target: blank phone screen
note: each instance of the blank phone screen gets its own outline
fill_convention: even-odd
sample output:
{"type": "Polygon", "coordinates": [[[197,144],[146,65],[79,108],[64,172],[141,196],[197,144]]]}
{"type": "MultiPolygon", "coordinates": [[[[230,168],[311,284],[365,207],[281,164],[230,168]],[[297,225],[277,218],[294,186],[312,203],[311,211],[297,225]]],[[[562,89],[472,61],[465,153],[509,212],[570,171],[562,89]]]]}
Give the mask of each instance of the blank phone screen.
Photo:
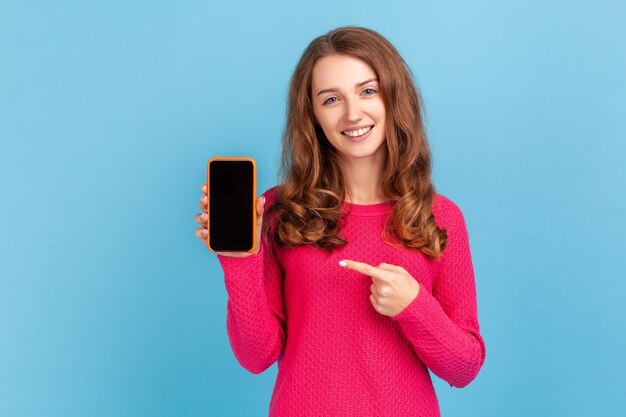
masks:
{"type": "Polygon", "coordinates": [[[218,161],[209,163],[209,245],[215,251],[249,251],[253,246],[255,237],[253,228],[254,218],[254,167],[251,161],[218,161]]]}

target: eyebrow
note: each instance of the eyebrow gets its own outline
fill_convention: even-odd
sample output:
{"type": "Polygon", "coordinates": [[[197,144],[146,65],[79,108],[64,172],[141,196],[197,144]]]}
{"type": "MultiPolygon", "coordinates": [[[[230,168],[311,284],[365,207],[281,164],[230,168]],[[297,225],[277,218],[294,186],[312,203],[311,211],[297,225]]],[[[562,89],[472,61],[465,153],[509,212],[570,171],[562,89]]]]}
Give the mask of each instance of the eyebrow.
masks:
{"type": "MultiPolygon", "coordinates": [[[[355,87],[356,88],[357,88],[366,84],[373,81],[379,81],[378,78],[372,78],[367,80],[356,84],[355,87]]],[[[324,89],[319,91],[317,95],[318,96],[324,93],[329,92],[335,92],[339,90],[336,88],[330,88],[328,89],[324,89]]]]}

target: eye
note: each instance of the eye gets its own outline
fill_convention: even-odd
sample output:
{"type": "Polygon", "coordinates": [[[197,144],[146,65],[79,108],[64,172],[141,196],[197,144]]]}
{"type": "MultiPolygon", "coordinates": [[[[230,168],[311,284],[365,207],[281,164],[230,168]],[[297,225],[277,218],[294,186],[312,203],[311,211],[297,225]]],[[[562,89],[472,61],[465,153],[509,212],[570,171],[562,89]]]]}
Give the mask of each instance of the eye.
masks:
{"type": "Polygon", "coordinates": [[[329,98],[323,102],[323,106],[324,105],[331,103],[330,101],[331,99],[335,99],[335,97],[331,97],[329,98]]]}
{"type": "MultiPolygon", "coordinates": [[[[367,88],[364,90],[362,91],[365,92],[369,90],[373,92],[372,94],[376,92],[376,90],[372,88],[367,88]]],[[[370,94],[369,94],[367,95],[372,95],[370,94]]]]}

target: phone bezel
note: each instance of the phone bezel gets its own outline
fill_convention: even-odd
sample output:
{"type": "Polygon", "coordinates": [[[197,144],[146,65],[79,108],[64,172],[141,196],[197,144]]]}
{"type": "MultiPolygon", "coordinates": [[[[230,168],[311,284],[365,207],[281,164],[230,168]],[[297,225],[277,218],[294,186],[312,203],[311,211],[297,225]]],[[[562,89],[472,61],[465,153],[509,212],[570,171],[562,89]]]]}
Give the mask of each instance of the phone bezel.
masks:
{"type": "Polygon", "coordinates": [[[216,253],[219,252],[243,252],[250,253],[254,252],[257,248],[256,236],[257,232],[256,228],[256,200],[257,188],[256,184],[257,180],[256,167],[256,162],[252,157],[238,156],[217,156],[209,159],[207,163],[207,172],[206,176],[207,180],[207,216],[206,227],[208,232],[207,235],[207,246],[209,250],[216,253]],[[246,251],[226,251],[222,250],[218,251],[212,248],[210,242],[210,234],[209,225],[210,215],[209,211],[210,205],[210,171],[211,163],[218,161],[247,161],[252,163],[253,172],[252,197],[252,210],[251,217],[252,215],[253,232],[252,247],[246,251]]]}

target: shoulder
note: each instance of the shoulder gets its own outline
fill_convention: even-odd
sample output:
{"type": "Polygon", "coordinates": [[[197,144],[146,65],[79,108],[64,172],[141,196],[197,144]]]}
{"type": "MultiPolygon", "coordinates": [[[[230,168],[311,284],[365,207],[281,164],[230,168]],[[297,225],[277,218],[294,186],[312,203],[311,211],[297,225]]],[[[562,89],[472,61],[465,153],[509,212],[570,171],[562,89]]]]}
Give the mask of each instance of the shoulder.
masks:
{"type": "Polygon", "coordinates": [[[434,199],[433,198],[432,211],[436,222],[439,227],[445,229],[455,224],[458,224],[464,222],[464,217],[460,208],[453,200],[446,196],[438,193],[436,193],[434,199]]]}
{"type": "Polygon", "coordinates": [[[263,192],[262,196],[264,196],[266,200],[265,205],[267,207],[275,201],[277,197],[280,185],[276,185],[274,186],[269,188],[264,192],[263,192]]]}
{"type": "Polygon", "coordinates": [[[267,219],[272,225],[271,229],[275,230],[277,217],[276,207],[272,205],[280,198],[280,189],[281,185],[279,184],[271,187],[264,191],[262,195],[265,199],[263,217],[267,219]]]}
{"type": "MultiPolygon", "coordinates": [[[[279,189],[279,185],[276,185],[265,190],[262,194],[265,199],[264,207],[263,212],[263,227],[269,235],[273,236],[275,233],[278,225],[277,222],[276,212],[272,212],[271,206],[276,200],[278,195],[279,189]]],[[[272,240],[271,246],[275,249],[273,239],[272,240]]]]}

